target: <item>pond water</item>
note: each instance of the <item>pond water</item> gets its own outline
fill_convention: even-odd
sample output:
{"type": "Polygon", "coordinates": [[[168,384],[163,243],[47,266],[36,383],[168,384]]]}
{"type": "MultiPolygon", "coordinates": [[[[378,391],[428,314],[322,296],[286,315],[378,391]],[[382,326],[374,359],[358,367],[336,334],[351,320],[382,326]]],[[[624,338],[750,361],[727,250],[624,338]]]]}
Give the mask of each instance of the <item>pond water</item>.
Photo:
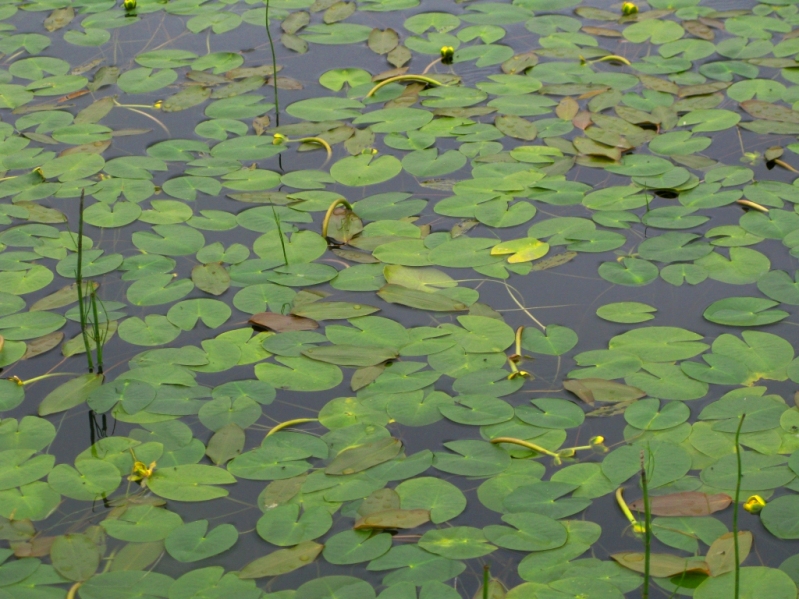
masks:
{"type": "Polygon", "coordinates": [[[27,599],[261,599],[598,599],[661,597],[796,599],[799,580],[799,432],[797,335],[799,296],[799,111],[799,6],[790,0],[763,3],[659,0],[645,4],[536,0],[457,2],[449,0],[270,0],[269,14],[260,0],[19,1],[0,1],[0,411],[0,598],[27,599]]]}

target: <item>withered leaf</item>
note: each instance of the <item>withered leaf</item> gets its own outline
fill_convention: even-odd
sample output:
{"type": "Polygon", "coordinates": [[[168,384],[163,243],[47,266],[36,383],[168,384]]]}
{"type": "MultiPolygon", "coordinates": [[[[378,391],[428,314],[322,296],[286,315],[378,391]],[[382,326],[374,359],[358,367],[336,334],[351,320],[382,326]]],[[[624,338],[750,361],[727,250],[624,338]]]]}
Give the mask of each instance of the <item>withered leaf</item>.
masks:
{"type": "MultiPolygon", "coordinates": [[[[734,537],[732,531],[722,535],[711,544],[705,558],[710,570],[710,575],[715,577],[728,572],[732,572],[735,568],[735,558],[734,537]]],[[[753,539],[752,533],[748,531],[738,531],[739,558],[739,564],[745,560],[751,550],[753,539]]]]}
{"type": "Polygon", "coordinates": [[[408,510],[398,509],[392,509],[373,513],[356,520],[354,527],[355,530],[371,529],[408,529],[417,527],[430,521],[430,511],[421,509],[408,510]]]}
{"type": "MultiPolygon", "coordinates": [[[[686,572],[700,572],[709,573],[708,565],[700,558],[686,558],[668,554],[661,554],[655,553],[650,555],[650,575],[659,578],[669,577],[686,572]]],[[[623,566],[638,573],[644,573],[645,554],[636,552],[624,552],[611,555],[611,558],[623,566]]]]}
{"type": "Polygon", "coordinates": [[[582,400],[591,405],[596,401],[605,402],[622,402],[634,400],[646,396],[645,392],[635,387],[615,382],[602,379],[590,378],[583,379],[567,380],[563,383],[564,388],[573,393],[582,400]]]}
{"type": "Polygon", "coordinates": [[[279,333],[290,331],[301,331],[317,329],[319,326],[317,322],[311,319],[294,315],[284,315],[268,312],[254,314],[248,321],[251,325],[271,330],[279,333]]]}
{"type": "MultiPolygon", "coordinates": [[[[706,516],[725,509],[729,506],[732,500],[730,496],[722,493],[711,495],[699,492],[691,491],[651,497],[650,502],[650,510],[653,515],[660,516],[706,516]]],[[[639,499],[630,503],[631,510],[644,511],[643,500],[639,499]]]]}

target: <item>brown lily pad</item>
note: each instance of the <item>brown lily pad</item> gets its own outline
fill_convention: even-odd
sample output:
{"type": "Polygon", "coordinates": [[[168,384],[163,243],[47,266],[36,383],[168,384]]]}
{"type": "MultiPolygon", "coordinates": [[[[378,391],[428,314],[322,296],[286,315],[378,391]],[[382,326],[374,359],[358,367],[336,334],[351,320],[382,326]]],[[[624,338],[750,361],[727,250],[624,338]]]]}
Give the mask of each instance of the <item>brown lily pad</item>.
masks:
{"type": "Polygon", "coordinates": [[[372,513],[357,520],[354,526],[354,530],[375,529],[411,529],[426,523],[430,521],[430,511],[421,509],[410,510],[396,509],[391,509],[383,511],[372,513]]]}
{"type": "MultiPolygon", "coordinates": [[[[650,497],[650,510],[653,515],[662,516],[706,516],[718,511],[725,509],[729,506],[732,500],[730,496],[722,493],[711,495],[699,492],[683,492],[673,494],[650,497]]],[[[631,510],[644,511],[643,500],[639,499],[630,503],[631,510]]]]}
{"type": "Polygon", "coordinates": [[[316,329],[320,326],[316,321],[309,318],[293,315],[284,315],[268,312],[261,312],[253,315],[248,322],[253,326],[268,329],[279,333],[291,331],[303,331],[316,329]]]}

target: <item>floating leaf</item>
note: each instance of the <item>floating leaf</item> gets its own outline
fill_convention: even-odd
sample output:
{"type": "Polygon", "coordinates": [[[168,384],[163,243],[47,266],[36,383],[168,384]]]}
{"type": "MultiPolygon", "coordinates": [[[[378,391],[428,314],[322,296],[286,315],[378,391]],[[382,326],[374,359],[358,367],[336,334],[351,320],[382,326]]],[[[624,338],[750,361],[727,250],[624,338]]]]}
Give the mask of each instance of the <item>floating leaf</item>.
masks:
{"type": "MultiPolygon", "coordinates": [[[[691,572],[700,572],[708,573],[708,565],[699,558],[691,559],[665,554],[653,553],[650,558],[650,572],[653,577],[664,578],[691,572]]],[[[643,573],[645,557],[643,553],[628,552],[613,554],[610,556],[622,566],[639,573],[643,573]]]]}
{"type": "MultiPolygon", "coordinates": [[[[722,493],[711,495],[698,492],[691,491],[655,496],[650,498],[650,510],[653,515],[673,517],[678,516],[705,516],[726,509],[732,501],[730,496],[722,493]]],[[[643,500],[636,500],[629,503],[631,508],[640,512],[644,511],[643,500]]]]}
{"type": "Polygon", "coordinates": [[[243,579],[251,579],[282,575],[298,569],[313,562],[322,551],[325,546],[311,541],[307,541],[294,547],[278,550],[255,560],[246,565],[239,573],[239,577],[243,579]]]}

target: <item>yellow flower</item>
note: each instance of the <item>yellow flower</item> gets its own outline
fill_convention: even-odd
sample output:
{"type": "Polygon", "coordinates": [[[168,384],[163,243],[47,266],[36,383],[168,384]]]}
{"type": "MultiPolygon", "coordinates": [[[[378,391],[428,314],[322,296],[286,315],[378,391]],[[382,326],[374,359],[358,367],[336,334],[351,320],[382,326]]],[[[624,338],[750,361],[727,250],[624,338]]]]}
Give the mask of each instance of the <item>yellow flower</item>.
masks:
{"type": "Polygon", "coordinates": [[[156,465],[155,461],[151,462],[149,466],[140,461],[135,461],[133,465],[131,474],[127,477],[129,481],[136,482],[150,478],[154,472],[156,465]]]}
{"type": "Polygon", "coordinates": [[[289,139],[285,136],[279,133],[275,133],[273,137],[273,145],[281,145],[287,142],[288,140],[289,139]]]}
{"type": "Polygon", "coordinates": [[[589,439],[589,444],[592,445],[599,445],[603,444],[605,440],[603,436],[599,435],[601,436],[596,436],[589,439]]]}
{"type": "Polygon", "coordinates": [[[125,10],[128,11],[132,11],[136,9],[137,5],[137,0],[124,0],[123,5],[125,10]]]}
{"type": "Polygon", "coordinates": [[[443,46],[440,51],[441,57],[441,62],[448,65],[452,63],[454,54],[454,48],[449,46],[443,46]]]}
{"type": "Polygon", "coordinates": [[[622,16],[630,16],[638,13],[638,9],[637,5],[631,2],[624,2],[622,6],[622,16]]]}
{"type": "Polygon", "coordinates": [[[509,374],[507,378],[511,380],[515,378],[521,378],[532,379],[533,377],[529,372],[522,370],[515,370],[509,374]]]}
{"type": "Polygon", "coordinates": [[[757,495],[753,495],[745,502],[743,506],[746,511],[753,514],[759,514],[765,506],[766,502],[761,496],[757,495]]]}
{"type": "Polygon", "coordinates": [[[163,102],[162,100],[158,100],[153,104],[153,108],[157,109],[161,109],[163,104],[163,102]]]}

